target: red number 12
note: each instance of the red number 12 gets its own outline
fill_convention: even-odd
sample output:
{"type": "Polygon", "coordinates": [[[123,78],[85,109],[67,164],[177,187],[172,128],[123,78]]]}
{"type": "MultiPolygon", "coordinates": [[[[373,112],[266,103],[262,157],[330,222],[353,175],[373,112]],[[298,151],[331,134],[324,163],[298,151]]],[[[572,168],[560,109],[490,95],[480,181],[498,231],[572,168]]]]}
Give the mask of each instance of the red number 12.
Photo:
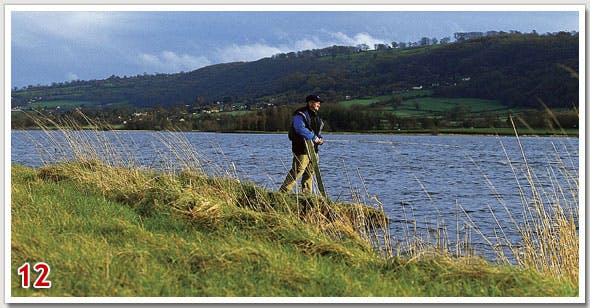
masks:
{"type": "MultiPolygon", "coordinates": [[[[46,280],[50,272],[50,268],[48,264],[43,262],[39,262],[41,263],[37,263],[33,266],[33,270],[40,273],[39,275],[33,284],[33,288],[51,288],[51,281],[46,280]]],[[[22,282],[21,284],[22,288],[30,288],[30,263],[25,263],[17,269],[18,275],[22,277],[22,282]]]]}

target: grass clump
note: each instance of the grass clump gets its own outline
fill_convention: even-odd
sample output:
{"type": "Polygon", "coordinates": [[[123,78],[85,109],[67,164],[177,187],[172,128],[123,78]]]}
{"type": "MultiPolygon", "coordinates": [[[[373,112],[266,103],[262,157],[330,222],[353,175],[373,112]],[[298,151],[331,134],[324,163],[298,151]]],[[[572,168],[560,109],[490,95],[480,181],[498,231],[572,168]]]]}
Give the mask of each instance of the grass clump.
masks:
{"type": "Polygon", "coordinates": [[[231,226],[236,228],[262,230],[261,234],[273,234],[282,230],[281,226],[304,223],[307,228],[315,228],[319,231],[340,239],[349,238],[359,239],[358,227],[354,223],[358,214],[372,213],[364,216],[366,220],[384,219],[384,213],[358,204],[332,204],[314,195],[297,196],[264,190],[251,183],[220,177],[209,177],[192,171],[182,171],[177,174],[161,173],[151,170],[143,170],[108,166],[97,161],[76,161],[41,167],[37,170],[39,178],[51,181],[71,181],[108,199],[126,204],[140,215],[148,216],[160,211],[169,215],[182,216],[193,224],[205,228],[217,228],[231,226]]]}

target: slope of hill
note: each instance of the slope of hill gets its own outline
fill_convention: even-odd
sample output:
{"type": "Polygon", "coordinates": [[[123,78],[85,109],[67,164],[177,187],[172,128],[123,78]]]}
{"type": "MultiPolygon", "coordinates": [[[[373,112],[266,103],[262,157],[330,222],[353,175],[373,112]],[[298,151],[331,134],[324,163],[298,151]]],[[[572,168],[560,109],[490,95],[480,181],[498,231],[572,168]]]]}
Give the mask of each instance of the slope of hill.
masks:
{"type": "Polygon", "coordinates": [[[78,81],[43,87],[30,87],[12,92],[12,107],[58,101],[63,102],[78,102],[87,106],[114,105],[141,106],[202,105],[218,101],[251,103],[268,102],[279,105],[300,101],[305,94],[316,91],[331,101],[341,100],[347,96],[357,97],[385,95],[415,87],[432,89],[435,96],[456,97],[469,97],[498,100],[504,105],[526,107],[539,107],[539,100],[550,107],[567,107],[578,106],[578,86],[579,41],[577,33],[560,32],[556,34],[510,34],[485,37],[454,43],[401,49],[394,48],[365,52],[353,47],[333,46],[325,49],[278,55],[252,62],[240,62],[214,65],[190,72],[126,77],[113,76],[104,80],[78,81]]]}

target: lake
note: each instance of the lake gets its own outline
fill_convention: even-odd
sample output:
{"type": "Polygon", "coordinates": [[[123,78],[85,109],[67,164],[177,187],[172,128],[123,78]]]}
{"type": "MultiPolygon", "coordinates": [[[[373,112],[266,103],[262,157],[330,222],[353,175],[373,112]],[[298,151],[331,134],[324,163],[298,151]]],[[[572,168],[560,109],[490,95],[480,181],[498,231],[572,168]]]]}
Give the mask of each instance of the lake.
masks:
{"type": "MultiPolygon", "coordinates": [[[[469,232],[474,249],[490,258],[491,254],[485,240],[469,226],[464,210],[480,231],[490,238],[502,231],[514,242],[519,241],[514,225],[503,205],[504,203],[518,224],[526,205],[531,202],[531,193],[525,177],[530,171],[535,180],[535,187],[549,198],[557,193],[578,207],[579,139],[564,137],[523,137],[469,136],[434,136],[329,134],[320,149],[320,167],[328,195],[334,200],[347,201],[359,200],[372,205],[380,202],[391,219],[391,231],[396,239],[404,239],[410,229],[424,237],[442,231],[447,234],[452,245],[458,233],[464,238],[469,232]]],[[[179,168],[191,162],[211,175],[227,175],[251,181],[271,190],[277,190],[291,165],[290,142],[285,134],[241,134],[225,133],[129,131],[96,133],[83,131],[75,133],[100,145],[104,159],[123,160],[134,165],[166,170],[179,168]],[[189,151],[170,150],[184,148],[189,151]]],[[[11,131],[11,162],[33,167],[63,159],[70,154],[62,152],[63,134],[57,131],[11,131]]]]}

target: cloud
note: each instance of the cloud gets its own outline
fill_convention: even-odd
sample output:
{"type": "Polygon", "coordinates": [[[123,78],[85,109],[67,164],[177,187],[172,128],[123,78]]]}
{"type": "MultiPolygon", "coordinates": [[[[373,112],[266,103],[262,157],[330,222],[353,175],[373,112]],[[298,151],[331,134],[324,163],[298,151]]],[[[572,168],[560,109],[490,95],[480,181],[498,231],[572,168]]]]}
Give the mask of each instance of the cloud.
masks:
{"type": "Polygon", "coordinates": [[[373,48],[375,44],[383,44],[388,43],[384,40],[378,39],[373,37],[369,34],[364,32],[362,33],[358,33],[351,37],[341,32],[337,32],[335,33],[331,33],[331,35],[338,43],[335,45],[340,45],[355,46],[363,44],[367,45],[371,48],[373,48]]]}
{"type": "Polygon", "coordinates": [[[72,72],[68,72],[65,77],[68,81],[78,80],[80,79],[78,75],[77,74],[72,72]]]}
{"type": "Polygon", "coordinates": [[[35,44],[42,44],[48,40],[61,40],[100,44],[108,43],[112,36],[121,30],[121,27],[125,27],[125,20],[124,13],[120,12],[13,12],[12,21],[12,41],[19,46],[35,46],[35,44]]]}
{"type": "Polygon", "coordinates": [[[144,53],[139,56],[140,63],[148,72],[173,73],[183,71],[190,71],[213,64],[205,57],[201,56],[196,57],[184,54],[183,55],[179,55],[171,51],[164,51],[157,55],[144,53]]]}
{"type": "Polygon", "coordinates": [[[375,44],[388,43],[384,40],[376,38],[367,33],[358,33],[352,36],[349,36],[341,32],[332,33],[328,31],[327,38],[322,39],[317,36],[305,37],[292,42],[273,45],[260,43],[239,45],[235,44],[218,50],[216,57],[219,62],[251,61],[281,53],[286,53],[296,51],[319,49],[335,45],[356,46],[361,44],[365,44],[372,48],[375,44]]]}
{"type": "Polygon", "coordinates": [[[365,44],[372,48],[373,48],[375,44],[388,43],[384,40],[376,38],[365,32],[355,34],[351,36],[345,34],[341,32],[326,32],[328,38],[320,38],[316,36],[306,38],[296,41],[290,49],[294,51],[316,49],[337,45],[352,46],[356,46],[361,44],[365,44]]]}
{"type": "Polygon", "coordinates": [[[219,50],[218,55],[220,61],[223,62],[250,61],[256,60],[276,54],[284,52],[283,48],[258,43],[254,44],[240,45],[234,44],[228,47],[219,50]]]}
{"type": "Polygon", "coordinates": [[[315,36],[314,37],[302,39],[295,42],[294,46],[296,51],[305,50],[319,49],[335,45],[337,43],[331,40],[321,39],[319,37],[315,36]]]}
{"type": "Polygon", "coordinates": [[[217,56],[219,61],[223,63],[228,62],[252,61],[271,56],[281,53],[322,48],[329,46],[320,42],[315,38],[310,39],[306,38],[307,39],[302,39],[289,44],[281,44],[275,46],[261,43],[240,45],[235,44],[218,50],[217,56]]]}

